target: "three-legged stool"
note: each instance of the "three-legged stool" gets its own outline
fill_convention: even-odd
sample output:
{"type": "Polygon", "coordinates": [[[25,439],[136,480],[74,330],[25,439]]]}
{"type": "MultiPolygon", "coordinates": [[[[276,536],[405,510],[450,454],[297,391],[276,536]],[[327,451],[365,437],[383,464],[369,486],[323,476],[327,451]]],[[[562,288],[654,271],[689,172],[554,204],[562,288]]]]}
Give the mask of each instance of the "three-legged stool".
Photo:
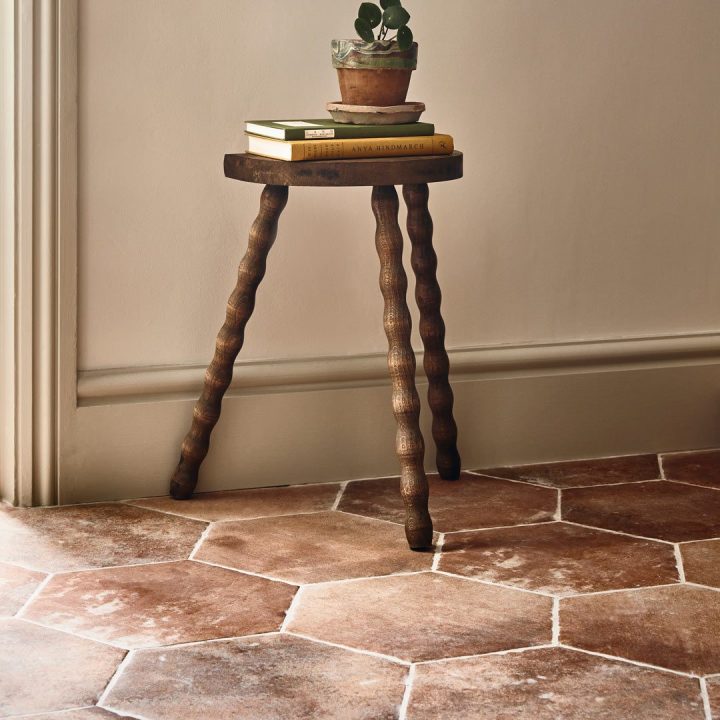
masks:
{"type": "Polygon", "coordinates": [[[376,247],[380,260],[380,286],[384,300],[384,327],[389,343],[388,365],[392,383],[392,405],[397,424],[396,449],[401,468],[401,492],[406,508],[406,534],[410,548],[418,550],[432,546],[433,530],[428,508],[428,484],[424,469],[424,442],[419,426],[420,403],[415,384],[416,361],[411,344],[411,319],[406,302],[407,280],[402,261],[403,238],[398,222],[399,203],[395,185],[401,185],[408,210],[407,229],[412,246],[411,263],[416,276],[416,298],[421,316],[419,328],[424,347],[424,367],[429,383],[428,400],[433,415],[432,432],[437,449],[436,463],[440,476],[448,481],[460,477],[460,459],[456,446],[457,430],[453,415],[453,395],[448,379],[449,363],[444,344],[445,328],[440,311],[441,293],[436,277],[437,260],[432,243],[433,224],[428,209],[428,183],[462,178],[462,153],[456,152],[448,156],[435,156],[293,162],[274,160],[248,154],[225,155],[225,175],[233,179],[264,184],[258,215],[250,230],[247,250],[239,266],[237,284],[228,301],[225,323],[218,334],[214,356],[206,372],[203,391],[195,406],[191,428],[183,441],[180,460],[171,482],[171,495],[178,500],[191,497],[197,484],[199,468],[208,451],[211,431],[219,419],[223,396],[231,381],[234,362],[243,344],[245,327],[254,309],[256,291],[265,273],[267,255],[275,240],[279,217],[288,200],[288,186],[372,186],[372,207],[376,220],[376,247]]]}

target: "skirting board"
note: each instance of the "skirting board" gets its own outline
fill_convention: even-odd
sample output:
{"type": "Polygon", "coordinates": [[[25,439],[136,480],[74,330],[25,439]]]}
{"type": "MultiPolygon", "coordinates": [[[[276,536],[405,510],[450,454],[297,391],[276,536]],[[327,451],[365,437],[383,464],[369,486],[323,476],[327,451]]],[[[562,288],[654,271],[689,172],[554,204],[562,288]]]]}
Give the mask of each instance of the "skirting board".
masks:
{"type": "MultiPolygon", "coordinates": [[[[720,355],[717,335],[568,344],[537,349],[499,348],[451,352],[461,455],[465,468],[715,446],[720,445],[720,355]]],[[[394,446],[395,427],[390,407],[390,386],[383,373],[382,356],[343,359],[316,361],[295,361],[297,373],[275,362],[267,375],[254,362],[238,366],[236,384],[224,403],[222,417],[214,433],[210,452],[202,470],[199,490],[209,490],[332,481],[397,474],[394,446]]],[[[163,373],[161,369],[85,374],[79,379],[79,406],[64,433],[59,491],[62,504],[165,494],[192,411],[199,369],[182,368],[163,373]],[[127,374],[139,375],[142,383],[132,383],[127,374]],[[150,383],[148,372],[159,382],[150,383]]],[[[423,402],[422,428],[426,441],[426,468],[432,471],[434,456],[423,382],[418,384],[423,402]]]]}

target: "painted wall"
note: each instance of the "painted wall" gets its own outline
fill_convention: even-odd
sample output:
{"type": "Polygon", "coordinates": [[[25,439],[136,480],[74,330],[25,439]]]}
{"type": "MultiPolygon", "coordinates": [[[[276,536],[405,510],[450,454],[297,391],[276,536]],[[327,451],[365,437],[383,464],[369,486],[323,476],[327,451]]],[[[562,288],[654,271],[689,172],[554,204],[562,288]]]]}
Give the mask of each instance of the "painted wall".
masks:
{"type": "MultiPolygon", "coordinates": [[[[461,454],[467,467],[720,445],[720,249],[720,43],[720,3],[711,0],[457,0],[438,12],[438,3],[414,0],[412,26],[422,46],[410,98],[424,100],[439,130],[453,133],[467,160],[464,180],[432,186],[431,197],[455,387],[461,454]]],[[[46,194],[37,204],[49,218],[58,209],[58,247],[45,235],[42,246],[58,253],[57,297],[49,298],[43,273],[33,271],[32,295],[58,322],[58,348],[39,346],[41,369],[57,365],[57,413],[46,407],[37,422],[58,445],[42,455],[49,487],[56,459],[60,503],[165,493],[258,202],[259,187],[228,181],[222,175],[222,154],[244,149],[244,119],[322,115],[324,104],[339,95],[328,55],[330,38],[350,34],[356,3],[223,0],[64,0],[58,5],[59,51],[41,44],[47,75],[58,78],[58,203],[46,194]]],[[[246,338],[247,345],[200,479],[203,490],[379,476],[397,472],[373,234],[368,189],[293,189],[246,338]]],[[[29,96],[53,103],[41,82],[29,96]]],[[[422,431],[430,438],[426,408],[422,431]]],[[[425,466],[432,469],[430,441],[425,466]]]]}
{"type": "MultiPolygon", "coordinates": [[[[450,347],[467,347],[710,331],[720,328],[720,43],[720,4],[715,0],[452,0],[441,13],[431,0],[416,0],[410,7],[421,54],[409,96],[427,103],[426,117],[454,136],[465,157],[465,179],[430,188],[450,347]]],[[[256,212],[259,188],[226,180],[222,174],[222,154],[245,149],[241,123],[247,118],[323,116],[325,102],[339,96],[329,57],[330,38],[352,34],[354,1],[315,0],[312,4],[239,0],[82,0],[80,6],[79,369],[206,363],[250,224],[256,212]]],[[[247,334],[244,358],[284,358],[378,352],[386,347],[367,189],[294,189],[247,334]]]]}

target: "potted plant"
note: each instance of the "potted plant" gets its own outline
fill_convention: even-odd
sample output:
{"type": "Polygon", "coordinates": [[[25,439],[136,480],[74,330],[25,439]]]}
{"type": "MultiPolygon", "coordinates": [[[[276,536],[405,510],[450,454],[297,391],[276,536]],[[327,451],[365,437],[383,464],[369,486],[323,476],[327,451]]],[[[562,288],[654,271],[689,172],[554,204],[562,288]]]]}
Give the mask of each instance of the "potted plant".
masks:
{"type": "Polygon", "coordinates": [[[332,40],[332,64],[337,70],[343,104],[355,106],[397,106],[405,102],[412,72],[417,66],[417,47],[408,24],[410,16],[399,0],[379,0],[380,5],[370,2],[364,2],[360,5],[355,23],[355,29],[361,39],[332,40]],[[387,35],[392,31],[396,32],[391,38],[387,35]]]}

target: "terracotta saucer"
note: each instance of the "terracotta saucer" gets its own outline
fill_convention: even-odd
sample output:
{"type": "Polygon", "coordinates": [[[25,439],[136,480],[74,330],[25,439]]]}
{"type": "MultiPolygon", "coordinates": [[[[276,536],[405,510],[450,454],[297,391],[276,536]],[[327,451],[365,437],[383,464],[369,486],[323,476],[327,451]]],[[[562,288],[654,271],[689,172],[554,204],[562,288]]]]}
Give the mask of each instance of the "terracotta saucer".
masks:
{"type": "Polygon", "coordinates": [[[336,101],[327,103],[327,108],[335,122],[355,124],[389,125],[416,122],[425,109],[425,104],[421,102],[406,102],[398,105],[388,106],[364,106],[344,104],[336,101]]]}

